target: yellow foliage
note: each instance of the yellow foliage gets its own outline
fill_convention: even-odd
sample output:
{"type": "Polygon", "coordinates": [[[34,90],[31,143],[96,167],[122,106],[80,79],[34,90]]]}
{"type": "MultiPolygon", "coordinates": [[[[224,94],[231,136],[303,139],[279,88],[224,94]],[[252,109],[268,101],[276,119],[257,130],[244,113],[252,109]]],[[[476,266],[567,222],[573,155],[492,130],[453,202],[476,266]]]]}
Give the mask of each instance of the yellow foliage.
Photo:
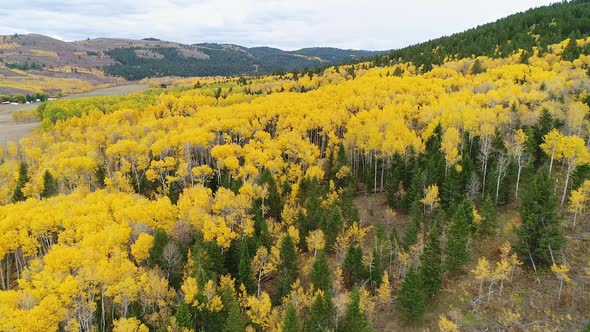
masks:
{"type": "Polygon", "coordinates": [[[141,233],[133,245],[131,245],[131,253],[134,257],[137,262],[141,262],[148,258],[150,254],[150,250],[152,249],[154,241],[154,237],[146,233],[141,233]]]}
{"type": "Polygon", "coordinates": [[[440,315],[439,318],[438,325],[440,332],[458,332],[459,330],[458,326],[454,323],[448,319],[444,315],[440,315]]]}
{"type": "Polygon", "coordinates": [[[266,292],[262,292],[260,296],[249,296],[247,299],[247,308],[246,312],[251,321],[255,324],[260,326],[264,328],[268,325],[269,321],[269,315],[271,311],[272,306],[271,301],[269,296],[266,292]]]}
{"type": "Polygon", "coordinates": [[[149,328],[143,324],[136,318],[132,317],[133,318],[121,318],[115,321],[114,322],[113,332],[149,332],[149,328]]]}

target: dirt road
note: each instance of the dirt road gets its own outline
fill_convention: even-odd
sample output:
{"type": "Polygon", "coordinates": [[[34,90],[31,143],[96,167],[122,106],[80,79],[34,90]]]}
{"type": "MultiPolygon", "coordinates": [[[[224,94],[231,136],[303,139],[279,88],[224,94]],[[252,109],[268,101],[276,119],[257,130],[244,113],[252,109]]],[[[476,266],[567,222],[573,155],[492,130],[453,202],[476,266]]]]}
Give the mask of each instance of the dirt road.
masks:
{"type": "MultiPolygon", "coordinates": [[[[16,141],[33,131],[34,129],[39,127],[39,123],[16,123],[12,118],[12,113],[22,110],[29,110],[34,109],[40,104],[26,104],[22,105],[0,105],[0,147],[4,146],[7,141],[16,141]]],[[[62,99],[68,99],[103,96],[118,96],[145,91],[150,87],[146,84],[131,84],[101,89],[99,89],[89,92],[67,96],[62,99]]]]}

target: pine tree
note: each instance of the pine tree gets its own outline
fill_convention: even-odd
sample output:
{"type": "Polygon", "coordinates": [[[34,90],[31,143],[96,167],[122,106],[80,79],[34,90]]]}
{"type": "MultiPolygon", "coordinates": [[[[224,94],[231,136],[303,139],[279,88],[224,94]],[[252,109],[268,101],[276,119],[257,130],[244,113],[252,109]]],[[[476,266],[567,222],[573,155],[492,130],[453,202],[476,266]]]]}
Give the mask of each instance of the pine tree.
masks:
{"type": "Polygon", "coordinates": [[[580,49],[577,44],[576,39],[577,38],[570,38],[568,43],[564,49],[562,55],[562,59],[568,61],[572,61],[576,59],[580,56],[580,49]]]}
{"type": "Polygon", "coordinates": [[[223,304],[228,306],[228,313],[223,328],[223,332],[242,332],[246,331],[246,321],[238,303],[232,295],[233,300],[223,304]]]}
{"type": "Polygon", "coordinates": [[[194,324],[189,305],[182,301],[177,308],[175,315],[176,320],[179,326],[185,328],[189,329],[194,328],[194,324]]]}
{"type": "Polygon", "coordinates": [[[282,325],[282,331],[285,332],[298,332],[302,329],[301,328],[297,311],[293,303],[289,303],[287,306],[285,314],[282,325]]]}
{"type": "Polygon", "coordinates": [[[423,285],[420,274],[413,268],[411,268],[403,279],[402,285],[398,293],[397,306],[398,311],[402,320],[406,322],[418,322],[422,320],[425,312],[425,300],[424,296],[423,285]]]}
{"type": "Polygon", "coordinates": [[[360,246],[352,242],[349,246],[343,262],[343,271],[347,280],[347,284],[350,288],[356,282],[361,280],[365,273],[364,268],[362,261],[363,254],[362,249],[360,246]]]}
{"type": "MultiPolygon", "coordinates": [[[[537,124],[533,129],[533,140],[529,139],[527,142],[534,145],[534,166],[538,168],[547,160],[547,154],[543,150],[540,145],[544,143],[544,136],[548,134],[554,127],[554,121],[552,115],[545,107],[542,111],[537,124]]],[[[528,132],[526,133],[531,137],[528,132]]]]}
{"type": "Polygon", "coordinates": [[[281,220],[281,216],[283,204],[282,203],[282,199],[278,191],[278,188],[276,182],[269,171],[266,169],[262,172],[260,180],[261,184],[266,184],[268,187],[268,196],[265,202],[265,206],[269,208],[268,215],[279,221],[281,220]]]}
{"type": "Polygon", "coordinates": [[[429,241],[425,247],[424,251],[421,257],[421,264],[420,271],[424,286],[424,292],[427,299],[433,297],[442,285],[442,275],[443,271],[442,264],[442,258],[439,238],[437,229],[433,229],[431,232],[429,241]]]}
{"type": "Polygon", "coordinates": [[[476,59],[473,64],[470,72],[472,75],[476,75],[484,72],[485,71],[480,62],[479,59],[476,59]]]}
{"type": "Polygon", "coordinates": [[[327,258],[324,252],[320,251],[317,255],[314,261],[310,275],[310,280],[315,290],[322,290],[327,294],[331,294],[332,290],[332,278],[329,267],[327,258]]]}
{"type": "Polygon", "coordinates": [[[313,301],[310,307],[309,312],[305,320],[304,325],[304,331],[309,332],[323,332],[329,330],[333,325],[333,321],[332,316],[334,308],[332,302],[331,297],[327,295],[320,290],[315,296],[313,301]]]}
{"type": "Polygon", "coordinates": [[[347,307],[345,315],[338,327],[338,332],[368,332],[373,330],[365,314],[361,309],[360,302],[360,293],[358,288],[354,288],[351,294],[351,301],[347,307]]]}
{"type": "Polygon", "coordinates": [[[44,198],[48,198],[57,195],[59,191],[58,187],[58,183],[57,181],[49,171],[50,170],[46,170],[44,173],[43,178],[44,189],[41,193],[41,197],[44,198]]]}
{"type": "Polygon", "coordinates": [[[385,270],[386,265],[384,261],[384,256],[380,254],[376,247],[373,248],[373,253],[371,265],[371,277],[372,287],[376,288],[381,284],[383,275],[383,271],[385,270]]]}
{"type": "Polygon", "coordinates": [[[485,234],[495,234],[499,227],[496,210],[494,205],[490,196],[488,195],[481,205],[481,209],[480,214],[483,219],[479,227],[479,231],[485,234]]]}
{"type": "Polygon", "coordinates": [[[290,235],[285,235],[281,241],[280,246],[278,273],[279,273],[279,291],[280,297],[286,296],[291,291],[291,287],[293,283],[298,277],[299,272],[297,255],[294,242],[290,235]]]}
{"type": "Polygon", "coordinates": [[[448,239],[446,249],[446,268],[451,271],[456,271],[460,269],[462,265],[466,263],[468,259],[467,244],[469,240],[470,228],[473,223],[473,208],[471,204],[468,200],[464,200],[457,208],[453,217],[448,235],[448,239]]]}
{"type": "MultiPolygon", "coordinates": [[[[410,221],[407,224],[404,232],[403,241],[404,248],[408,251],[408,248],[416,243],[418,238],[418,234],[420,230],[420,223],[418,217],[412,217],[410,221]]],[[[421,207],[418,207],[418,212],[422,213],[421,212],[421,207]]],[[[413,206],[418,206],[421,204],[413,204],[413,206]]],[[[412,210],[415,211],[414,207],[412,210]]]]}
{"type": "Polygon", "coordinates": [[[239,246],[239,255],[238,272],[236,278],[237,284],[244,284],[248,292],[252,293],[256,291],[257,287],[253,277],[254,275],[251,265],[251,258],[245,240],[239,246]]]}
{"type": "Polygon", "coordinates": [[[12,195],[12,202],[15,202],[24,201],[26,198],[23,193],[22,190],[27,183],[30,179],[28,175],[28,165],[24,162],[20,164],[19,169],[19,174],[15,188],[12,195]]]}
{"type": "Polygon", "coordinates": [[[538,171],[536,175],[532,178],[527,189],[521,199],[521,208],[520,213],[522,222],[520,227],[517,232],[519,241],[515,247],[524,261],[533,264],[543,264],[548,265],[553,262],[553,254],[559,252],[565,241],[562,232],[557,210],[558,209],[557,200],[553,190],[553,184],[548,171],[545,167],[538,171]]]}
{"type": "Polygon", "coordinates": [[[466,173],[457,171],[455,167],[451,167],[447,172],[447,173],[443,180],[441,198],[442,205],[444,209],[448,212],[454,207],[460,203],[464,196],[464,186],[462,182],[462,175],[466,173]]]}
{"type": "Polygon", "coordinates": [[[341,230],[343,226],[343,220],[342,215],[338,206],[335,203],[331,208],[327,217],[321,219],[322,223],[321,222],[320,227],[324,233],[326,238],[326,248],[331,249],[335,242],[337,237],[341,230]]]}

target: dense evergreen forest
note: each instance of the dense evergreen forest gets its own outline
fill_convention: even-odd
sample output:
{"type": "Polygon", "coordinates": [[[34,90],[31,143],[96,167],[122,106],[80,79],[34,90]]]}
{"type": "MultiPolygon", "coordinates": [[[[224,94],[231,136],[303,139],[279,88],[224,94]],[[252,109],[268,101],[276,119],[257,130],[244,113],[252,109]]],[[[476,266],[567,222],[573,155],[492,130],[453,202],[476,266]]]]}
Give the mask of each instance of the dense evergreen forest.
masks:
{"type": "Polygon", "coordinates": [[[228,47],[218,44],[205,43],[193,45],[210,57],[206,59],[201,59],[185,57],[178,53],[178,49],[161,47],[149,49],[149,51],[161,54],[162,58],[139,57],[135,51],[146,49],[132,48],[119,48],[108,51],[108,55],[118,62],[104,68],[106,74],[116,76],[122,76],[129,80],[136,80],[148,77],[175,76],[183,77],[200,76],[219,76],[267,74],[280,71],[289,71],[324,66],[366,57],[381,53],[381,52],[343,50],[331,48],[312,48],[289,52],[267,47],[248,48],[237,46],[228,47]]]}

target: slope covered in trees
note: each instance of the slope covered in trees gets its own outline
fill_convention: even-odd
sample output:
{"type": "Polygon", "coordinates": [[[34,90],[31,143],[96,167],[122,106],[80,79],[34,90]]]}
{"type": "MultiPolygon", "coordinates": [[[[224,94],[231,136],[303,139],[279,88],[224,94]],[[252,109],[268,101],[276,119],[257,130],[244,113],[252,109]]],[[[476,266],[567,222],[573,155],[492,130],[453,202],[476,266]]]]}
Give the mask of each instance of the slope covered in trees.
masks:
{"type": "Polygon", "coordinates": [[[265,74],[282,71],[289,71],[330,65],[355,60],[382,53],[369,51],[343,50],[331,48],[311,48],[298,51],[285,51],[278,49],[266,47],[247,48],[233,45],[223,45],[207,43],[192,45],[209,57],[205,59],[183,56],[177,48],[160,47],[147,49],[139,48],[118,48],[110,50],[106,53],[117,62],[105,67],[105,73],[116,76],[121,76],[133,81],[147,77],[178,76],[182,77],[199,76],[219,76],[265,74]],[[138,56],[138,52],[147,52],[162,55],[157,57],[150,57],[138,56]]]}
{"type": "MultiPolygon", "coordinates": [[[[458,59],[476,56],[485,56],[497,58],[508,56],[521,49],[525,51],[522,55],[524,60],[536,51],[552,53],[548,46],[559,43],[567,38],[578,39],[590,35],[590,0],[571,0],[535,8],[500,19],[494,22],[473,28],[463,32],[439,38],[415,45],[396,50],[382,57],[377,57],[374,61],[378,64],[386,64],[400,60],[414,63],[417,67],[424,66],[423,70],[430,70],[433,65],[439,65],[450,58],[458,59]]],[[[576,54],[582,51],[588,54],[589,50],[587,46],[574,49],[565,57],[569,60],[577,58],[576,54]]]]}
{"type": "MultiPolygon", "coordinates": [[[[587,145],[590,136],[589,55],[566,59],[569,40],[563,40],[548,52],[531,54],[524,62],[520,52],[504,57],[449,60],[425,74],[411,62],[376,68],[367,63],[329,68],[319,73],[203,81],[124,97],[106,97],[48,102],[38,110],[43,129],[16,143],[10,143],[0,153],[0,331],[138,331],[159,330],[184,331],[360,331],[426,328],[452,331],[462,328],[569,330],[582,328],[588,315],[588,238],[590,230],[585,207],[590,196],[590,156],[587,145]],[[387,199],[387,206],[356,206],[357,194],[387,199]]],[[[590,43],[589,38],[573,41],[584,48],[590,43]]]]}

